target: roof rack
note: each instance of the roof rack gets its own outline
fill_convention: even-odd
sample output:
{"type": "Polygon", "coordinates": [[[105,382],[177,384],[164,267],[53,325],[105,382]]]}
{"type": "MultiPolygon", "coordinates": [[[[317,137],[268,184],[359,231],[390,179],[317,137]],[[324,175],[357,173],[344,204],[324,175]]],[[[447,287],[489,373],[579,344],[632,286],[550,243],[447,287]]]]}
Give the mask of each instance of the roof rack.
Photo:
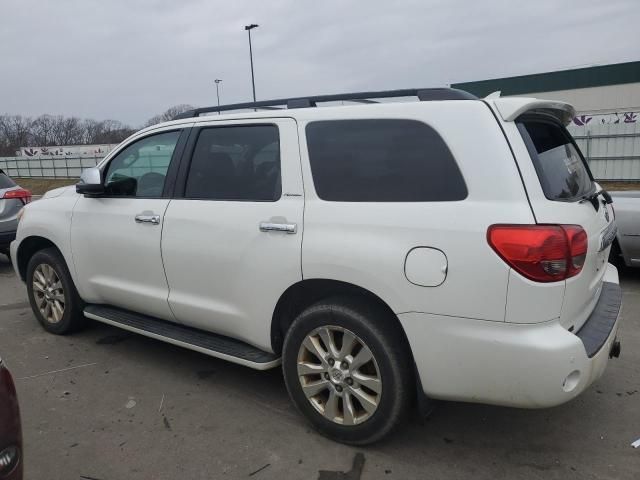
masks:
{"type": "Polygon", "coordinates": [[[424,89],[406,89],[382,91],[359,92],[339,94],[269,100],[198,108],[184,112],[174,117],[174,120],[188,118],[197,117],[202,114],[245,109],[256,109],[275,110],[283,108],[290,109],[316,107],[318,103],[341,101],[350,101],[360,103],[379,103],[372,99],[408,97],[416,97],[421,101],[454,100],[476,100],[477,97],[463,90],[448,88],[426,88],[424,89]]]}

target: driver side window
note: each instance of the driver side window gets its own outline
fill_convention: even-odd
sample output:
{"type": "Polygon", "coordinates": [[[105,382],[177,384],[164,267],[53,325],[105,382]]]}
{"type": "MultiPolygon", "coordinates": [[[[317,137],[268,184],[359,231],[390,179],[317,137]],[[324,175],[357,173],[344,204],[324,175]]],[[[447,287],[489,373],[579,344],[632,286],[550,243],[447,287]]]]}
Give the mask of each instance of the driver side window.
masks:
{"type": "Polygon", "coordinates": [[[128,146],[114,157],[110,162],[105,175],[105,191],[107,195],[114,196],[139,197],[161,197],[163,192],[167,173],[171,159],[180,135],[181,131],[172,131],[149,136],[135,142],[128,146]]]}

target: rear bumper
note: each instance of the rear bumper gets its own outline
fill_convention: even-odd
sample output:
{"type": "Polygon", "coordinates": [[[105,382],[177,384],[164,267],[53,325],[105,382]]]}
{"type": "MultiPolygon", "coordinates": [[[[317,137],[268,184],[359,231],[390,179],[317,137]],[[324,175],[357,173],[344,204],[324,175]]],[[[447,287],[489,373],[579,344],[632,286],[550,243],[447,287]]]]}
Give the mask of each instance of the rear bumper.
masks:
{"type": "Polygon", "coordinates": [[[577,333],[568,332],[557,320],[536,324],[521,324],[494,322],[416,313],[399,314],[399,318],[409,339],[424,391],[431,398],[529,408],[539,408],[555,406],[575,398],[603,374],[609,359],[609,354],[615,340],[620,319],[620,288],[617,282],[617,275],[611,275],[612,282],[605,283],[597,305],[589,319],[577,333]]]}
{"type": "Polygon", "coordinates": [[[601,294],[593,311],[585,323],[576,334],[583,344],[589,358],[594,357],[600,351],[611,335],[612,331],[616,325],[621,307],[622,295],[622,291],[618,283],[604,282],[602,286],[601,294]]]}

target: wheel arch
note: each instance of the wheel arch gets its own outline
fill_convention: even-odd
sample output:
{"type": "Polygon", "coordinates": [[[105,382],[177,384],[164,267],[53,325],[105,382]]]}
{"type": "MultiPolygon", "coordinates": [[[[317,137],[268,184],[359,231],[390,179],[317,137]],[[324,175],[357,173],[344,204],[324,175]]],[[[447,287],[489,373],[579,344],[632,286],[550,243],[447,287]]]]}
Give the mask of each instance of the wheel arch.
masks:
{"type": "Polygon", "coordinates": [[[624,240],[621,241],[621,235],[619,231],[618,234],[613,241],[611,247],[609,258],[609,262],[613,261],[614,265],[620,267],[625,266],[627,267],[632,266],[629,258],[626,253],[626,245],[624,240]]]}
{"type": "Polygon", "coordinates": [[[41,250],[48,248],[55,248],[60,254],[64,258],[62,251],[54,242],[47,238],[40,236],[34,235],[25,238],[21,241],[17,251],[16,265],[17,265],[19,274],[22,281],[26,280],[27,267],[30,259],[32,258],[34,254],[41,250]]]}
{"type": "Polygon", "coordinates": [[[323,299],[335,296],[354,296],[365,300],[380,307],[386,312],[389,319],[397,325],[410,352],[410,346],[401,323],[387,302],[369,290],[354,284],[333,279],[304,279],[292,285],[282,294],[277,303],[273,313],[271,325],[271,343],[274,353],[281,355],[284,338],[288,329],[299,313],[309,306],[323,299]]]}

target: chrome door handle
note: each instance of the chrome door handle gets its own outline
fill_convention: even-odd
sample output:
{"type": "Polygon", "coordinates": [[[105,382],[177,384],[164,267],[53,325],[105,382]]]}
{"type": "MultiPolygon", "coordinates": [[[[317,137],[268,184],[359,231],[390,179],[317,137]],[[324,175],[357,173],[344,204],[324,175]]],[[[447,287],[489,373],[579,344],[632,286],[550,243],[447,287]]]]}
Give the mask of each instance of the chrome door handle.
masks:
{"type": "Polygon", "coordinates": [[[140,214],[135,216],[135,222],[138,223],[149,223],[153,225],[159,225],[160,223],[160,216],[158,215],[154,215],[140,214]]]}
{"type": "Polygon", "coordinates": [[[273,231],[282,232],[290,234],[295,234],[297,231],[297,224],[279,223],[261,222],[259,225],[260,231],[265,232],[273,231]]]}

